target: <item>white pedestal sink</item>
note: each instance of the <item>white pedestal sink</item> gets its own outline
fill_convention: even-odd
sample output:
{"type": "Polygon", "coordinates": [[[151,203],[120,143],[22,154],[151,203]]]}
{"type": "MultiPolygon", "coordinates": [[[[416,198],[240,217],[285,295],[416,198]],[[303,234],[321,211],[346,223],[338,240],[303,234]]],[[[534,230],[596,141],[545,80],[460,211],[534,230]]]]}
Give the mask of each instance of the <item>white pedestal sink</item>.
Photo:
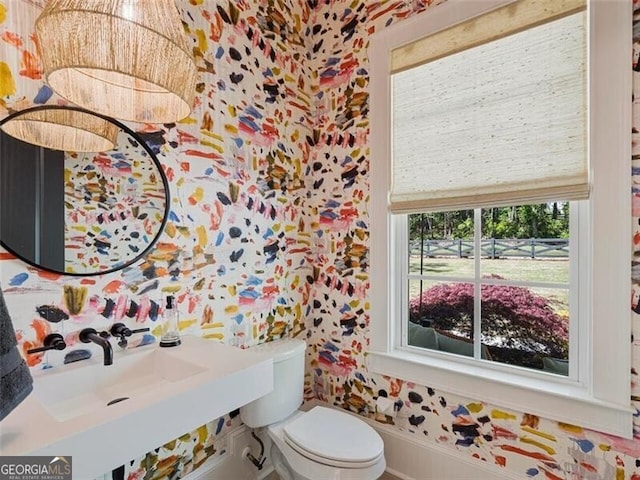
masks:
{"type": "Polygon", "coordinates": [[[73,456],[73,479],[90,480],[169,441],[270,392],[273,387],[272,360],[254,352],[224,345],[216,341],[186,336],[179,347],[163,348],[152,345],[114,354],[114,364],[109,366],[102,365],[102,357],[38,372],[34,376],[34,392],[0,423],[0,455],[40,455],[73,456]]]}

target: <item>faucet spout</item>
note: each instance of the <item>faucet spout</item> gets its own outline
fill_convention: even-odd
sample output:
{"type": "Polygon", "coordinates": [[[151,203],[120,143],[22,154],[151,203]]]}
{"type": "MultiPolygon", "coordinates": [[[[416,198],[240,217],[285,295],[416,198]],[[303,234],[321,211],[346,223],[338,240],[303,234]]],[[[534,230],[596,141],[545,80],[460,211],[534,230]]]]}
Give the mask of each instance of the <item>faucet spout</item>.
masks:
{"type": "Polygon", "coordinates": [[[105,366],[113,364],[113,350],[111,344],[108,339],[108,336],[103,336],[94,329],[92,328],[85,328],[80,332],[79,336],[79,340],[84,343],[94,343],[102,347],[104,354],[104,364],[105,366]]]}

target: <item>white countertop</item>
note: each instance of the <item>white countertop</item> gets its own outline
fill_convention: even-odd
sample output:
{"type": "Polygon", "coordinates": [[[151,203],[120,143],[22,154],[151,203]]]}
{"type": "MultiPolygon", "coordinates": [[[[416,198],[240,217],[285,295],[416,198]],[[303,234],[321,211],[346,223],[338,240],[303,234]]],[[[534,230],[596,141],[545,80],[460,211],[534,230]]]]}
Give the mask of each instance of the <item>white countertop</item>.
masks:
{"type": "MultiPolygon", "coordinates": [[[[0,455],[39,455],[72,456],[74,480],[91,480],[172,440],[247,403],[268,393],[273,389],[273,372],[272,359],[251,351],[228,346],[212,340],[186,336],[182,338],[183,345],[162,349],[163,353],[195,364],[202,368],[198,372],[183,379],[155,386],[122,402],[61,421],[56,420],[43,405],[36,394],[39,378],[48,375],[65,374],[68,378],[73,369],[91,369],[97,374],[111,367],[102,365],[102,358],[97,358],[34,373],[34,392],[0,423],[0,455]]],[[[114,352],[114,366],[123,357],[161,348],[154,344],[123,352],[114,352]]]]}

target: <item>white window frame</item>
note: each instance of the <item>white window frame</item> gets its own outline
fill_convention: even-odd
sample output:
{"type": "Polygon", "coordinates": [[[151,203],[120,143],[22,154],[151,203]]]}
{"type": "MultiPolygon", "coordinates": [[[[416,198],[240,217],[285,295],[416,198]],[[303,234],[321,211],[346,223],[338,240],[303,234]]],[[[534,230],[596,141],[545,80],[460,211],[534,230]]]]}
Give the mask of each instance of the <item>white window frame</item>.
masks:
{"type": "MultiPolygon", "coordinates": [[[[499,281],[482,279],[481,258],[481,230],[480,207],[473,208],[474,216],[473,256],[474,270],[473,276],[449,278],[437,275],[409,273],[409,265],[407,261],[409,254],[408,214],[392,215],[391,234],[398,240],[392,261],[400,278],[394,293],[399,299],[409,299],[409,277],[421,276],[424,281],[438,283],[468,283],[474,285],[475,291],[479,294],[482,285],[511,285],[529,288],[544,288],[552,284],[557,288],[568,288],[570,297],[569,303],[570,309],[569,320],[570,326],[568,375],[555,378],[564,382],[567,378],[586,383],[585,372],[578,372],[579,353],[588,351],[588,336],[580,332],[578,318],[588,314],[585,307],[580,305],[579,298],[587,295],[587,282],[579,276],[580,268],[586,266],[588,259],[585,254],[581,255],[589,241],[588,228],[588,201],[570,201],[569,276],[568,281],[561,286],[559,282],[536,282],[523,279],[514,282],[509,278],[499,281]]],[[[419,354],[439,352],[408,344],[409,301],[400,301],[395,304],[400,319],[395,325],[398,350],[413,352],[419,354]]],[[[459,357],[458,360],[489,362],[481,359],[481,334],[482,329],[481,308],[481,300],[479,296],[475,299],[474,317],[472,319],[472,328],[476,333],[473,340],[474,348],[473,356],[459,357]]],[[[540,372],[532,369],[528,371],[520,371],[522,375],[549,380],[549,372],[540,372]]],[[[485,367],[506,372],[512,371],[515,366],[495,363],[485,367]]],[[[454,354],[444,353],[444,358],[454,354]]]]}
{"type": "Polygon", "coordinates": [[[590,313],[580,319],[579,374],[573,378],[562,378],[486,362],[434,352],[423,354],[402,346],[401,322],[394,318],[403,300],[401,287],[393,279],[398,279],[401,269],[396,252],[401,248],[393,231],[394,219],[388,208],[391,144],[390,79],[390,50],[425,36],[516,1],[512,0],[449,0],[443,4],[377,32],[372,38],[369,46],[371,107],[371,247],[370,306],[371,350],[367,358],[368,368],[372,372],[406,380],[495,405],[628,438],[632,437],[632,409],[630,404],[631,328],[630,294],[631,290],[631,112],[632,2],[589,1],[589,141],[591,180],[590,206],[588,214],[589,241],[579,246],[591,266],[586,279],[589,303],[579,306],[590,313]]]}

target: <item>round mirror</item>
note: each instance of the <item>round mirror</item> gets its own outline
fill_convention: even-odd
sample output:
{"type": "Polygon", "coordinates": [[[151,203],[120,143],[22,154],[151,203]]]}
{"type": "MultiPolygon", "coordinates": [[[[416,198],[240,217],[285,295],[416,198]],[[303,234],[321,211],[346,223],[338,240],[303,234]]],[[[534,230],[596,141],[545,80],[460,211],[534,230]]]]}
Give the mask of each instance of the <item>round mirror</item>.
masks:
{"type": "Polygon", "coordinates": [[[8,251],[30,264],[46,270],[69,275],[86,276],[109,273],[130,265],[145,255],[156,242],[167,220],[169,204],[168,181],[156,156],[141,136],[117,120],[76,107],[39,106],[13,113],[0,121],[0,242],[8,251]],[[57,110],[75,111],[90,115],[111,129],[117,129],[112,139],[116,143],[112,149],[99,152],[84,152],[49,149],[14,137],[17,125],[23,126],[28,115],[43,115],[57,110]]]}

